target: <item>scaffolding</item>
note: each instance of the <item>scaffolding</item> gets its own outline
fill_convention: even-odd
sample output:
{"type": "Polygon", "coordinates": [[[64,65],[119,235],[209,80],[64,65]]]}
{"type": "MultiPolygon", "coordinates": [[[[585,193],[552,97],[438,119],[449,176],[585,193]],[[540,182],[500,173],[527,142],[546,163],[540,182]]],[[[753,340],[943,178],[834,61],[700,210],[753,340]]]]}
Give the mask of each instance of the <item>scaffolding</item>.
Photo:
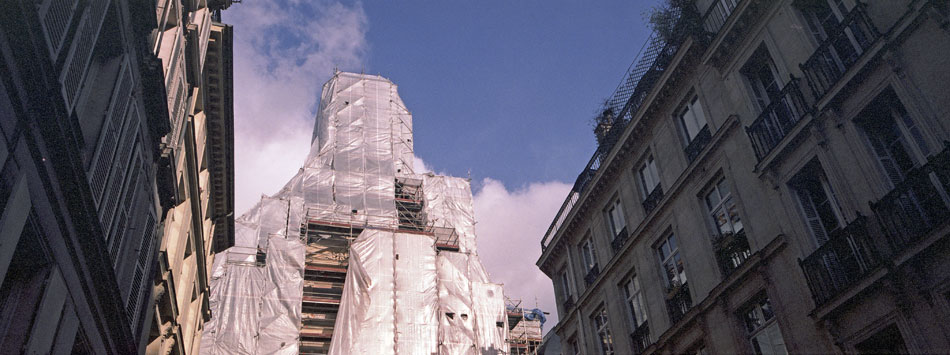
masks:
{"type": "Polygon", "coordinates": [[[525,309],[522,305],[522,299],[513,299],[505,297],[506,314],[508,319],[509,329],[509,344],[510,354],[537,354],[540,346],[543,340],[543,324],[545,320],[544,313],[539,308],[530,309],[525,309]]]}
{"type": "Polygon", "coordinates": [[[228,257],[216,259],[212,269],[211,320],[207,321],[200,352],[211,354],[507,354],[508,325],[501,285],[491,282],[476,253],[471,182],[462,178],[413,173],[411,116],[389,80],[376,76],[338,72],[324,87],[310,151],[304,166],[275,196],[263,196],[260,202],[236,221],[236,246],[224,252],[228,257]]]}

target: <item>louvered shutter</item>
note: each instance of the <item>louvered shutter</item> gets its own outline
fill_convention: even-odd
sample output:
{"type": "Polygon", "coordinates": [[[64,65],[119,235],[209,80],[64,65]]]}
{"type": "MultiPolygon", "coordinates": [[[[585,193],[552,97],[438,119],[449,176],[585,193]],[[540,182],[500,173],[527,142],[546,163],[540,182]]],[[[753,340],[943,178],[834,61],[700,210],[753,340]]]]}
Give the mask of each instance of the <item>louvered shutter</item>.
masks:
{"type": "Polygon", "coordinates": [[[47,40],[48,48],[52,61],[55,62],[62,47],[71,20],[72,20],[78,0],[44,0],[38,11],[42,29],[47,40]]]}
{"type": "Polygon", "coordinates": [[[78,99],[81,87],[87,71],[89,62],[98,37],[99,31],[109,4],[109,0],[93,0],[83,13],[71,44],[70,51],[59,77],[59,81],[62,85],[62,93],[68,112],[72,112],[78,99]]]}
{"type": "Polygon", "coordinates": [[[828,240],[828,236],[821,221],[810,195],[802,188],[797,188],[795,190],[802,208],[806,222],[818,246],[822,245],[828,240]]]}
{"type": "Polygon", "coordinates": [[[903,175],[892,157],[880,137],[876,136],[869,136],[868,138],[881,166],[884,171],[886,176],[891,183],[895,185],[903,181],[903,175]]]}

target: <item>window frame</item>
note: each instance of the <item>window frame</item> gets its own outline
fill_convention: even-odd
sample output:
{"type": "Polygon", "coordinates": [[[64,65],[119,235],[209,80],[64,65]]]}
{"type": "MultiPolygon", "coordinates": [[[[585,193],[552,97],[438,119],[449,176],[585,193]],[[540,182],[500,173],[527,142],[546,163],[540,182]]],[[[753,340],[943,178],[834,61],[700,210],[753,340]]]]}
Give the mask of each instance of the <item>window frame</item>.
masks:
{"type": "Polygon", "coordinates": [[[691,91],[676,110],[675,116],[679,130],[685,146],[688,146],[700,133],[704,128],[708,127],[708,120],[704,109],[697,93],[691,91]],[[692,134],[690,134],[686,119],[687,113],[692,113],[693,121],[697,124],[696,131],[692,134]],[[699,108],[694,111],[693,108],[699,108]]]}
{"type": "Polygon", "coordinates": [[[744,226],[738,204],[732,192],[733,190],[728,180],[724,177],[719,177],[714,180],[716,182],[708,187],[702,195],[703,204],[707,211],[707,215],[714,233],[719,236],[727,235],[720,226],[728,224],[731,232],[736,234],[744,231],[744,226]],[[720,225],[717,215],[722,211],[725,213],[726,223],[720,225]],[[718,198],[715,204],[710,203],[710,197],[714,192],[718,198]],[[735,213],[735,220],[731,213],[733,210],[735,213]],[[723,186],[727,191],[723,194],[723,186]]]}
{"type": "Polygon", "coordinates": [[[609,318],[605,304],[601,304],[591,316],[592,325],[592,329],[597,340],[598,349],[598,353],[602,355],[611,355],[615,354],[613,343],[612,334],[610,330],[609,318]]]}
{"type": "Polygon", "coordinates": [[[562,296],[566,300],[574,296],[573,284],[571,278],[570,269],[567,264],[561,268],[559,272],[561,285],[562,289],[562,296]]]}
{"type": "Polygon", "coordinates": [[[613,199],[613,203],[610,204],[605,208],[604,213],[608,229],[611,238],[615,238],[627,225],[622,204],[618,195],[613,199]]]}
{"type": "Polygon", "coordinates": [[[638,166],[636,173],[639,181],[640,188],[642,195],[642,200],[646,200],[652,192],[661,185],[656,161],[652,153],[648,153],[638,166]],[[648,178],[652,180],[653,184],[652,186],[648,187],[648,178]],[[645,176],[645,170],[647,174],[645,176]]]}
{"type": "Polygon", "coordinates": [[[924,122],[912,116],[901,99],[891,86],[879,93],[852,121],[860,133],[874,162],[886,185],[893,188],[906,178],[906,171],[901,169],[890,147],[894,144],[900,144],[908,156],[913,168],[925,164],[932,149],[924,122]],[[897,130],[898,136],[894,142],[885,142],[881,136],[882,132],[868,126],[868,121],[876,121],[883,117],[868,118],[866,117],[885,109],[887,110],[886,116],[897,130]],[[895,181],[884,162],[887,161],[899,176],[900,181],[895,181]],[[880,144],[886,156],[882,155],[875,143],[880,144]],[[893,100],[893,104],[886,104],[888,100],[893,100]]]}
{"type": "Polygon", "coordinates": [[[624,298],[625,308],[627,311],[628,320],[631,326],[631,331],[635,330],[648,321],[649,317],[646,307],[646,304],[643,289],[639,281],[638,275],[635,273],[626,278],[624,282],[620,285],[621,291],[624,298]],[[636,285],[632,295],[629,285],[631,284],[636,285]],[[642,320],[637,317],[638,313],[642,314],[642,320]],[[639,312],[637,312],[635,305],[639,306],[639,312]]]}
{"type": "Polygon", "coordinates": [[[805,165],[794,175],[790,184],[797,203],[799,212],[815,248],[822,246],[829,239],[831,234],[841,228],[846,227],[846,221],[828,177],[819,161],[816,158],[805,165]],[[822,221],[821,214],[818,207],[812,198],[811,193],[804,190],[808,187],[803,186],[808,175],[812,175],[818,180],[821,190],[837,224],[836,228],[828,230],[822,221]],[[815,219],[822,229],[821,235],[817,235],[816,225],[814,221],[815,219]],[[815,217],[809,217],[809,209],[815,213],[815,217]],[[802,197],[808,197],[808,204],[806,207],[806,202],[802,197]]]}
{"type": "Polygon", "coordinates": [[[581,254],[581,260],[584,272],[586,273],[598,266],[598,262],[595,249],[594,248],[592,235],[588,233],[579,245],[579,250],[581,254]]]}
{"type": "Polygon", "coordinates": [[[654,249],[657,253],[660,269],[668,288],[671,289],[685,285],[688,281],[688,276],[686,271],[685,260],[680,253],[680,249],[679,245],[675,240],[675,234],[671,231],[666,234],[656,245],[654,249]],[[672,262],[673,269],[675,272],[672,278],[667,269],[667,262],[672,262]],[[664,251],[664,247],[668,247],[669,253],[665,255],[664,251]],[[672,248],[668,246],[672,244],[672,248]]]}
{"type": "Polygon", "coordinates": [[[758,115],[765,111],[773,102],[773,98],[769,96],[768,89],[774,83],[776,92],[780,94],[786,83],[781,80],[781,74],[773,56],[766,43],[762,41],[759,45],[745,61],[738,71],[742,81],[746,84],[747,92],[751,95],[753,111],[758,115]],[[768,85],[760,80],[761,78],[756,75],[754,66],[764,65],[769,71],[773,82],[768,85]],[[764,62],[752,64],[759,60],[764,62]]]}
{"type": "Polygon", "coordinates": [[[763,337],[769,341],[771,346],[769,354],[776,353],[776,346],[780,345],[783,349],[785,354],[788,354],[787,344],[785,340],[779,324],[777,315],[771,303],[770,297],[763,293],[755,297],[743,307],[739,310],[739,316],[747,335],[746,337],[749,341],[749,345],[755,354],[763,354],[762,349],[758,347],[759,341],[763,337]],[[780,338],[781,344],[772,343],[773,330],[780,338]],[[750,319],[749,314],[752,314],[759,324],[756,324],[753,328],[749,323],[750,319]],[[768,305],[768,315],[766,314],[763,305],[768,305]]]}

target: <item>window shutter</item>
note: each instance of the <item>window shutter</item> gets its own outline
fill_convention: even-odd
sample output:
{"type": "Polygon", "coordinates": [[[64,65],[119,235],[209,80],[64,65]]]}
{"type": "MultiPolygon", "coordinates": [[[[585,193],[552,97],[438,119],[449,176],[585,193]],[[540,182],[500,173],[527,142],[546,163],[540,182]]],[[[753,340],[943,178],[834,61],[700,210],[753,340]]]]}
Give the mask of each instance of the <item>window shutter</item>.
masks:
{"type": "Polygon", "coordinates": [[[72,19],[78,0],[45,0],[40,8],[39,12],[42,28],[47,40],[51,58],[53,62],[55,62],[63,43],[69,24],[72,19]]]}
{"type": "Polygon", "coordinates": [[[810,196],[799,188],[795,189],[807,223],[818,246],[822,245],[829,239],[820,219],[810,196]]]}
{"type": "Polygon", "coordinates": [[[90,2],[89,6],[83,14],[73,39],[69,55],[60,74],[59,80],[62,85],[62,92],[67,108],[71,114],[79,95],[81,85],[87,71],[89,62],[98,37],[99,31],[109,4],[108,0],[95,0],[90,2]]]}
{"type": "Polygon", "coordinates": [[[919,128],[914,121],[902,107],[899,106],[894,109],[894,114],[899,119],[915,142],[923,155],[926,156],[930,154],[929,148],[928,147],[919,128]]]}
{"type": "Polygon", "coordinates": [[[763,331],[768,336],[768,340],[771,345],[769,354],[783,355],[787,354],[787,350],[779,327],[777,323],[772,323],[768,328],[763,331]]]}
{"type": "Polygon", "coordinates": [[[899,183],[904,179],[896,163],[886,148],[884,142],[881,141],[880,137],[874,136],[869,136],[869,140],[881,166],[884,171],[886,176],[891,183],[895,185],[899,183]]]}

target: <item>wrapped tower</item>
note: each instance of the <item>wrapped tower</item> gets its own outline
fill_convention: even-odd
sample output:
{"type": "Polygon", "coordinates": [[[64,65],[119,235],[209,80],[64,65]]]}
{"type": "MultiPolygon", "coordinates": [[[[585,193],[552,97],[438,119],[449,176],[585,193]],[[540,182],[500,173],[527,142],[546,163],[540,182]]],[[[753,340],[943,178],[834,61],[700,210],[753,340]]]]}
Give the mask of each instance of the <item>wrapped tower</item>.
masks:
{"type": "Polygon", "coordinates": [[[236,245],[215,259],[211,283],[211,320],[205,323],[201,347],[204,354],[507,354],[508,327],[502,286],[491,282],[476,254],[472,195],[468,179],[413,173],[412,117],[398,95],[396,85],[379,76],[338,72],[324,86],[309,155],[303,167],[277,194],[263,199],[236,222],[236,245]]]}

